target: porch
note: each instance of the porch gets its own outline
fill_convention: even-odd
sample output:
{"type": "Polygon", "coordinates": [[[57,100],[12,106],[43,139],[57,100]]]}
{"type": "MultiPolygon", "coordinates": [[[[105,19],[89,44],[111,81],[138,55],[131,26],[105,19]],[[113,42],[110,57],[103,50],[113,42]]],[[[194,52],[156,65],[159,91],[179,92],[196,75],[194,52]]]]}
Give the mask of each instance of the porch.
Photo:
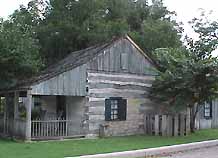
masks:
{"type": "Polygon", "coordinates": [[[32,95],[27,91],[17,91],[15,92],[5,93],[1,95],[0,100],[0,135],[2,136],[13,137],[28,140],[59,139],[75,137],[81,137],[85,136],[85,128],[84,121],[85,123],[84,113],[85,97],[65,96],[46,96],[32,95]]]}

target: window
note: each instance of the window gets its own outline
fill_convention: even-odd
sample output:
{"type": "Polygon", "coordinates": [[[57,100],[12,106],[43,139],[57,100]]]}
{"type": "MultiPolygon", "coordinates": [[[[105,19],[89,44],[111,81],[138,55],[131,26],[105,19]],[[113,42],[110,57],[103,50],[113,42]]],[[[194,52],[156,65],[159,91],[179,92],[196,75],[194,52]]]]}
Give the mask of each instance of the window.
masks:
{"type": "Polygon", "coordinates": [[[41,97],[40,96],[36,96],[34,99],[34,107],[37,108],[41,108],[41,103],[42,105],[41,101],[41,97]]]}
{"type": "Polygon", "coordinates": [[[212,101],[208,103],[205,103],[204,108],[204,117],[209,119],[210,118],[212,117],[212,101]]]}
{"type": "Polygon", "coordinates": [[[127,70],[128,68],[128,54],[126,53],[121,53],[121,69],[123,70],[127,70]]]}
{"type": "Polygon", "coordinates": [[[4,112],[5,98],[1,97],[0,98],[0,114],[4,112]]]}
{"type": "Polygon", "coordinates": [[[118,118],[118,100],[112,100],[110,101],[111,105],[111,120],[117,120],[118,118]]]}
{"type": "Polygon", "coordinates": [[[109,98],[111,99],[106,99],[105,102],[105,120],[108,121],[116,121],[114,120],[121,121],[126,120],[127,103],[127,100],[126,99],[118,98],[109,98]]]}

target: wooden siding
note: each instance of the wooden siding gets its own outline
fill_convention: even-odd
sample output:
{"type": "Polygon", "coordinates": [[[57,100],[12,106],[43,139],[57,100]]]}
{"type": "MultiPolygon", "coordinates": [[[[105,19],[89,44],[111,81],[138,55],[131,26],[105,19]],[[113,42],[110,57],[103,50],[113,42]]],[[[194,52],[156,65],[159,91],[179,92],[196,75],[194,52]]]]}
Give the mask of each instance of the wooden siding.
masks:
{"type": "Polygon", "coordinates": [[[86,65],[83,65],[76,68],[58,75],[58,76],[55,77],[45,81],[43,81],[34,85],[31,87],[32,89],[31,93],[34,95],[57,95],[76,96],[85,96],[86,94],[86,65]]]}
{"type": "Polygon", "coordinates": [[[217,99],[213,101],[212,112],[212,128],[218,128],[218,99],[217,99]]]}
{"type": "Polygon", "coordinates": [[[85,97],[67,97],[67,104],[66,102],[67,108],[66,112],[67,118],[68,120],[72,120],[68,123],[68,130],[67,132],[69,136],[78,135],[84,135],[85,132],[84,127],[84,122],[85,118],[84,117],[85,113],[85,109],[86,99],[85,97]]]}
{"type": "Polygon", "coordinates": [[[122,72],[126,72],[138,74],[155,74],[154,69],[154,67],[149,60],[145,58],[142,54],[129,40],[125,39],[121,39],[106,49],[96,57],[89,62],[88,65],[88,69],[100,71],[122,72]]]}

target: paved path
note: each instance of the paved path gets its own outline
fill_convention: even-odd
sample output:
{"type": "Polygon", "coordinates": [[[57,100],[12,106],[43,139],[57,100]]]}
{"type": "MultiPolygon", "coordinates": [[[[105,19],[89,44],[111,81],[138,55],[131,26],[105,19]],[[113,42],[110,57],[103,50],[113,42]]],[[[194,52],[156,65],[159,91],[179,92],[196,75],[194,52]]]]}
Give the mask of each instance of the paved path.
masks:
{"type": "Polygon", "coordinates": [[[182,153],[178,153],[174,155],[172,155],[168,157],[163,157],[166,158],[218,158],[218,146],[214,147],[208,148],[203,149],[195,150],[182,153]]]}

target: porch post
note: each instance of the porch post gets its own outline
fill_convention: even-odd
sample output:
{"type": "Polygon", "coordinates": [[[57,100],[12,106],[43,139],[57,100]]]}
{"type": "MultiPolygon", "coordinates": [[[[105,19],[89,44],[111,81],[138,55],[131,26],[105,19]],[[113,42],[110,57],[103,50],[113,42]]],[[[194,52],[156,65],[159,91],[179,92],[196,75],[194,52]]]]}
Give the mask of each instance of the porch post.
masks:
{"type": "Polygon", "coordinates": [[[27,98],[26,113],[26,139],[27,141],[31,141],[31,114],[32,100],[31,90],[28,90],[27,93],[27,98]]]}
{"type": "Polygon", "coordinates": [[[14,119],[17,119],[18,117],[18,110],[19,96],[19,92],[16,91],[14,94],[14,119]]]}
{"type": "Polygon", "coordinates": [[[16,135],[17,130],[17,126],[18,112],[18,108],[19,96],[19,92],[15,91],[14,94],[14,135],[16,135]]]}

